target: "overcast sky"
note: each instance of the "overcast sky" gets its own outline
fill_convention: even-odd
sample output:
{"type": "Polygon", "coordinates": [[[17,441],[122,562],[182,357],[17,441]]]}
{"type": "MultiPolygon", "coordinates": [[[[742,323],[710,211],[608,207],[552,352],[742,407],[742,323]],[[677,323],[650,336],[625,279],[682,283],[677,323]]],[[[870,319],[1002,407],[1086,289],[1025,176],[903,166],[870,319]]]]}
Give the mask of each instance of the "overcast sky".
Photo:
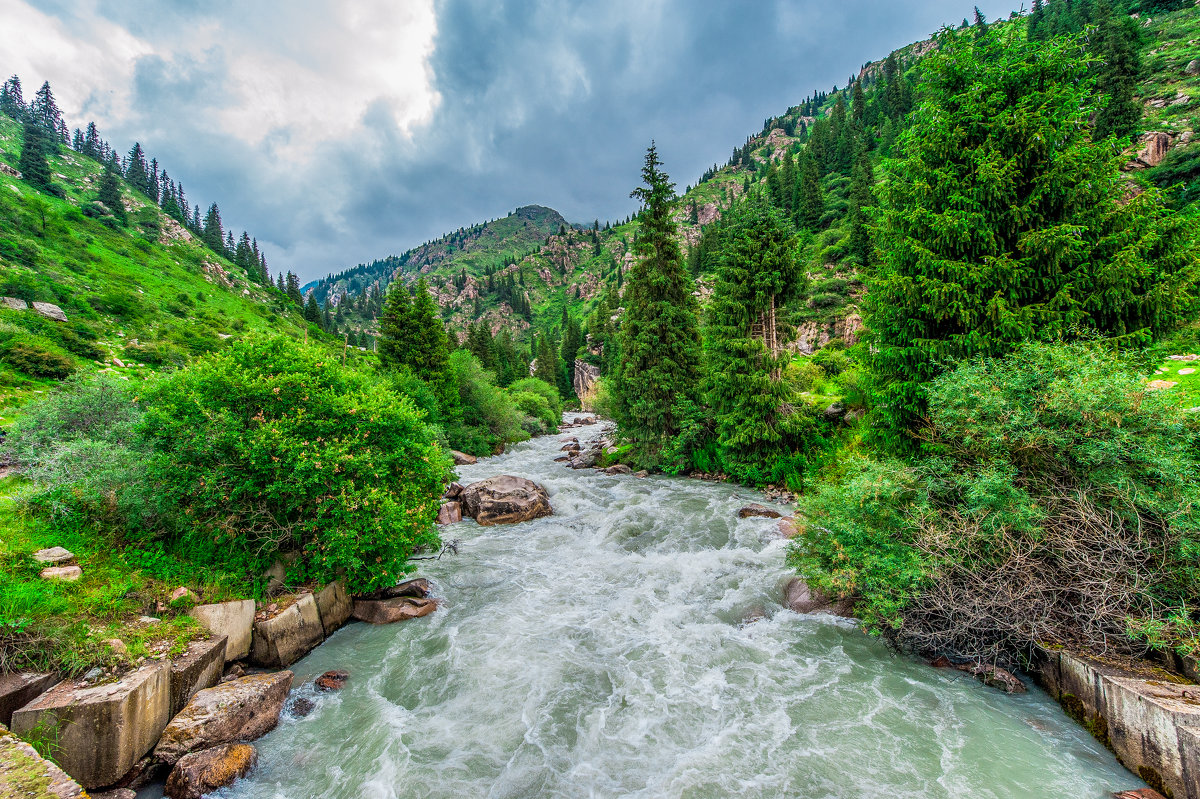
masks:
{"type": "MultiPolygon", "coordinates": [[[[250,231],[266,249],[271,270],[292,268],[305,280],[406,249],[455,228],[504,215],[517,206],[535,203],[554,207],[575,222],[612,219],[631,213],[642,153],[654,137],[668,170],[681,189],[772,117],[817,89],[841,86],[865,63],[973,13],[971,0],[607,0],[602,2],[450,0],[0,0],[0,71],[21,75],[27,98],[48,78],[72,127],[96,120],[102,135],[123,152],[139,140],[203,208],[216,199],[229,226],[250,231]]],[[[991,19],[1009,13],[1012,0],[985,0],[979,5],[991,19]]]]}

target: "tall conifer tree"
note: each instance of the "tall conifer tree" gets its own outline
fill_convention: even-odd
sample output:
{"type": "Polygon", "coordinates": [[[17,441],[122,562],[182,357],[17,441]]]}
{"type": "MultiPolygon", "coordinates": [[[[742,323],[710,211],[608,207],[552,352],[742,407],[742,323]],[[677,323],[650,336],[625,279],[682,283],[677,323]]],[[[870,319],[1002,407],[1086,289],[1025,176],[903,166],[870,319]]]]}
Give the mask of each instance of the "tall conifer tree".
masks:
{"type": "Polygon", "coordinates": [[[693,283],[684,266],[671,215],[675,198],[674,189],[652,143],[646,154],[642,172],[643,184],[630,195],[642,202],[640,235],[634,251],[637,257],[625,283],[625,310],[620,329],[620,361],[616,377],[617,414],[623,435],[632,443],[636,461],[645,466],[658,466],[663,449],[680,430],[682,419],[681,401],[695,398],[699,374],[699,336],[697,324],[697,302],[693,294],[693,283]]]}

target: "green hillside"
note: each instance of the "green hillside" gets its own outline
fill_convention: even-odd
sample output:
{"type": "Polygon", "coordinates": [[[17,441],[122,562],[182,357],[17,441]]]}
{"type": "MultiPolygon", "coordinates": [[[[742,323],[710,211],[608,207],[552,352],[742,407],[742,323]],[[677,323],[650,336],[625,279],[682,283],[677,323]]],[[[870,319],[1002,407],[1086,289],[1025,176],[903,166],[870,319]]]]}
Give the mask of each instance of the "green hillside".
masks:
{"type": "Polygon", "coordinates": [[[164,367],[180,365],[192,357],[219,350],[226,341],[252,331],[277,331],[300,337],[305,323],[299,310],[274,288],[250,280],[245,270],[206,246],[144,196],[121,184],[129,221],[123,227],[111,216],[92,216],[103,168],[97,161],[65,148],[48,158],[58,196],[37,190],[15,176],[22,144],[21,125],[0,114],[0,295],[27,303],[38,302],[56,304],[66,316],[66,323],[46,318],[34,311],[0,307],[0,417],[11,415],[13,407],[73,371],[111,371],[123,378],[137,379],[164,367]]]}

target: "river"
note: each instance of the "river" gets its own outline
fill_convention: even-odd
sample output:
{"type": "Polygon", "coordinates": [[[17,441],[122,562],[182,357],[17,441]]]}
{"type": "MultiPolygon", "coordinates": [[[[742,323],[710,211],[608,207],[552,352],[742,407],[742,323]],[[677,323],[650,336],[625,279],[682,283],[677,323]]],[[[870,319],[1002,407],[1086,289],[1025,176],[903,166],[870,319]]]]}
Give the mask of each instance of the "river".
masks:
{"type": "MultiPolygon", "coordinates": [[[[528,477],[548,487],[556,514],[531,523],[482,529],[470,520],[443,529],[444,539],[460,539],[459,555],[421,564],[419,574],[433,580],[443,606],[429,617],[389,626],[349,625],[295,666],[297,686],[328,669],[347,669],[352,675],[343,691],[321,695],[310,716],[284,717],[276,730],[257,742],[261,761],[255,774],[221,795],[238,799],[383,799],[417,797],[592,797],[1013,798],[1101,799],[1115,790],[1143,786],[1041,691],[1012,698],[964,676],[897,654],[843,620],[796,614],[781,607],[785,547],[770,519],[736,519],[737,508],[762,496],[739,487],[658,476],[643,479],[570,470],[555,462],[560,436],[551,436],[512,447],[509,453],[459,470],[464,484],[502,473],[528,477]]],[[[581,439],[598,436],[598,426],[576,430],[581,439]]]]}

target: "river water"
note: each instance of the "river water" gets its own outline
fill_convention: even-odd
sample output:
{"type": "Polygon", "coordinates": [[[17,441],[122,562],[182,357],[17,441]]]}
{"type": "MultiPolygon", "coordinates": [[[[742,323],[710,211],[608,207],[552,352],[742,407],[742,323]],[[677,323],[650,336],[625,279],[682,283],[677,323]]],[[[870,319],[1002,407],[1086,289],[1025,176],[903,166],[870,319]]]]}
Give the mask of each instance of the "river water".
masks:
{"type": "MultiPolygon", "coordinates": [[[[257,742],[261,761],[255,774],[221,795],[241,799],[384,799],[416,797],[690,797],[928,797],[1101,799],[1117,789],[1143,786],[1041,691],[1012,698],[965,677],[894,653],[847,622],[781,608],[784,545],[770,519],[736,519],[737,508],[761,496],[741,488],[659,476],[642,479],[571,470],[556,462],[558,435],[514,446],[509,453],[459,470],[464,484],[502,473],[528,477],[548,487],[555,516],[520,525],[482,528],[470,520],[443,529],[443,538],[461,540],[459,554],[423,564],[419,572],[434,582],[443,606],[431,616],[390,626],[348,625],[296,666],[297,686],[328,669],[346,669],[353,675],[343,691],[318,696],[316,709],[304,719],[285,716],[276,730],[257,742]]],[[[601,432],[592,426],[575,431],[584,440],[601,432]]]]}

